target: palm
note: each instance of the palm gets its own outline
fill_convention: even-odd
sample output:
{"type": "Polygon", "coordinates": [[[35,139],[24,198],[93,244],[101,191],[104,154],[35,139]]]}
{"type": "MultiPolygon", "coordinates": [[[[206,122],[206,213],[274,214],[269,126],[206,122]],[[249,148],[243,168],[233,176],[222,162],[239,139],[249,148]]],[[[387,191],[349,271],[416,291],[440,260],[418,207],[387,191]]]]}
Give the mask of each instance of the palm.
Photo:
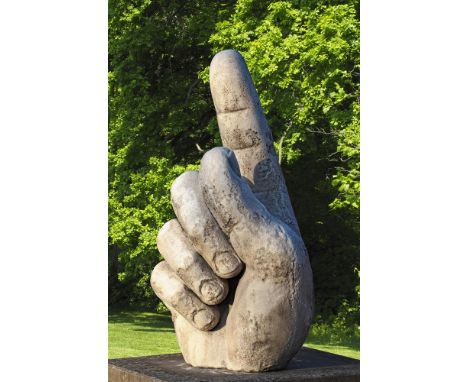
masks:
{"type": "Polygon", "coordinates": [[[171,189],[171,198],[178,219],[165,224],[158,237],[158,248],[167,261],[157,265],[152,275],[152,287],[172,312],[177,336],[185,360],[194,366],[211,367],[223,367],[234,370],[255,371],[283,368],[300,348],[305,338],[312,316],[312,276],[307,253],[300,235],[274,148],[271,135],[254,88],[242,57],[235,51],[224,51],[215,56],[210,68],[210,83],[223,143],[226,148],[215,148],[204,155],[199,173],[191,172],[184,174],[175,181],[171,189]],[[236,277],[245,265],[243,273],[236,277]]]}

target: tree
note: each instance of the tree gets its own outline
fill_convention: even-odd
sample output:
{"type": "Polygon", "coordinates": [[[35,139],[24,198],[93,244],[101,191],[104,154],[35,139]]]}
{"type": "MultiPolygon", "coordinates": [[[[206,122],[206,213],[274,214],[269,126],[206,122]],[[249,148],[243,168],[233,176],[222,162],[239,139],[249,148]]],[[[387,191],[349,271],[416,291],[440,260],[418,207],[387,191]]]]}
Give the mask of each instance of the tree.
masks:
{"type": "Polygon", "coordinates": [[[169,185],[176,176],[197,163],[202,154],[196,147],[214,146],[214,111],[211,105],[209,89],[198,80],[198,72],[209,63],[211,53],[207,42],[217,20],[229,6],[229,2],[186,1],[111,0],[109,4],[109,241],[110,245],[109,278],[109,302],[113,304],[154,305],[156,300],[149,286],[149,274],[160,257],[156,249],[156,234],[161,225],[173,216],[168,197],[169,185]]]}
{"type": "MultiPolygon", "coordinates": [[[[355,286],[358,281],[354,270],[359,267],[359,21],[356,2],[330,1],[268,1],[238,0],[233,15],[216,25],[216,31],[210,38],[213,53],[229,48],[237,49],[246,59],[272,130],[300,226],[311,256],[312,266],[314,270],[318,312],[326,315],[336,313],[338,305],[345,299],[356,301],[355,286]]],[[[201,76],[207,81],[208,67],[201,76]]]]}
{"type": "Polygon", "coordinates": [[[324,317],[336,314],[343,303],[357,306],[356,286],[359,282],[356,271],[359,267],[359,2],[331,0],[287,1],[243,0],[224,2],[199,0],[194,2],[138,0],[133,1],[111,0],[109,6],[109,183],[110,303],[153,305],[156,301],[148,282],[149,274],[159,258],[155,243],[158,228],[173,216],[169,203],[169,187],[173,179],[188,168],[195,168],[204,151],[221,144],[208,85],[208,68],[212,56],[221,49],[235,48],[244,55],[272,130],[291,198],[314,271],[317,311],[324,317]]]}

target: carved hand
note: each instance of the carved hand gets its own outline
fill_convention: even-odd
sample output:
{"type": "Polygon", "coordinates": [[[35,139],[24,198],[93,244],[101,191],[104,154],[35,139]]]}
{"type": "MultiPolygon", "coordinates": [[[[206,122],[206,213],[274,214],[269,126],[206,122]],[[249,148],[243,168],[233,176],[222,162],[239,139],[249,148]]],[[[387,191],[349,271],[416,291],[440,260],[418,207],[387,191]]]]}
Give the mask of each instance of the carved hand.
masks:
{"type": "Polygon", "coordinates": [[[302,346],[312,319],[313,294],[312,275],[308,255],[300,234],[274,148],[271,133],[262,110],[259,99],[242,56],[232,49],[218,53],[213,59],[210,68],[210,85],[224,147],[211,149],[203,156],[200,171],[187,172],[176,179],[171,188],[171,199],[177,218],[166,223],[160,231],[157,240],[158,248],[165,260],[156,266],[151,277],[151,284],[155,292],[171,311],[177,337],[184,359],[193,366],[223,368],[241,371],[263,371],[283,368],[302,346]]]}

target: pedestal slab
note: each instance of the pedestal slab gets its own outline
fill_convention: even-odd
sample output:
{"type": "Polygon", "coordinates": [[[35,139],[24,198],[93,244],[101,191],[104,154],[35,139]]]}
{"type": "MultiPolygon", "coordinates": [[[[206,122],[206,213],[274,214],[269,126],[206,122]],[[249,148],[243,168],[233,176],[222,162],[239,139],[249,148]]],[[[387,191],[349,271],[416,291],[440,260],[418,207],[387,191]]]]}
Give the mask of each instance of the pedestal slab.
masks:
{"type": "Polygon", "coordinates": [[[184,362],[181,354],[173,354],[114,359],[109,359],[109,382],[212,382],[236,382],[241,381],[264,382],[268,381],[277,382],[301,381],[326,382],[350,382],[359,381],[360,371],[360,364],[357,360],[313,349],[303,347],[284,370],[259,373],[234,372],[224,369],[194,368],[184,362]]]}

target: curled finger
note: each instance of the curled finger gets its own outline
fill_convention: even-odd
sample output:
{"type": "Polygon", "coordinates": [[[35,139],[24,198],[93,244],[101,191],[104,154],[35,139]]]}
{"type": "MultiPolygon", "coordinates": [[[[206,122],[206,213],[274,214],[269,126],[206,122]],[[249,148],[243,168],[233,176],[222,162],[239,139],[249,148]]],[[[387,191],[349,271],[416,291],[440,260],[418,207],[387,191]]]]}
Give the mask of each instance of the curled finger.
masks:
{"type": "Polygon", "coordinates": [[[159,232],[157,239],[158,248],[160,252],[170,266],[188,288],[192,290],[205,304],[212,305],[218,304],[224,300],[228,292],[228,285],[226,280],[220,279],[213,271],[206,262],[194,249],[190,241],[182,229],[177,219],[173,219],[165,224],[159,232]]]}
{"type": "Polygon", "coordinates": [[[175,273],[166,261],[161,261],[154,269],[151,275],[151,286],[156,294],[171,310],[173,309],[181,315],[196,328],[205,331],[213,329],[219,321],[220,316],[218,307],[210,306],[205,304],[190,290],[185,286],[183,282],[175,273]]]}

